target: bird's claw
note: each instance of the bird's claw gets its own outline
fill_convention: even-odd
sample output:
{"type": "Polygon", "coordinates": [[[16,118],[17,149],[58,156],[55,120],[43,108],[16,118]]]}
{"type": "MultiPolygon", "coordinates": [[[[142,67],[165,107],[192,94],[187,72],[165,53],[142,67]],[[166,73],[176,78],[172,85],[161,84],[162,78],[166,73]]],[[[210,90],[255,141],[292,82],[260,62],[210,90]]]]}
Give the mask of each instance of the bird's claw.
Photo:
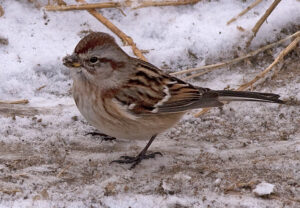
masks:
{"type": "Polygon", "coordinates": [[[158,152],[153,152],[155,153],[143,154],[139,154],[139,155],[134,157],[130,156],[121,156],[119,160],[113,160],[111,163],[129,164],[132,164],[130,168],[129,168],[130,170],[135,168],[142,160],[146,159],[155,158],[157,154],[158,155],[163,156],[162,153],[158,152]]]}

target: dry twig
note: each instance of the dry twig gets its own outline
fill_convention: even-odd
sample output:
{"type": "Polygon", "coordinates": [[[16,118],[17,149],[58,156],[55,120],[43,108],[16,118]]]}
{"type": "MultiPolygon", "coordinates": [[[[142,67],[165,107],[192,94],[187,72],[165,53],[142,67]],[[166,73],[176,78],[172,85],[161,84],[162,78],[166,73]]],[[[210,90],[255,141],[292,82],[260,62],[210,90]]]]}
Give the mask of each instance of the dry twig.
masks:
{"type": "Polygon", "coordinates": [[[265,46],[249,53],[247,55],[223,62],[215,64],[203,66],[195,68],[183,70],[178,72],[171,73],[171,75],[178,75],[197,71],[207,69],[207,71],[201,72],[187,77],[184,79],[188,79],[196,77],[202,75],[206,73],[217,69],[223,67],[238,63],[239,62],[251,57],[252,57],[266,50],[283,43],[284,42],[292,38],[296,37],[300,35],[300,31],[297,31],[297,32],[285,38],[278,41],[265,46]]]}
{"type": "Polygon", "coordinates": [[[79,10],[97,9],[106,8],[110,8],[121,7],[121,3],[117,2],[106,2],[104,3],[98,3],[90,4],[72,5],[64,5],[60,6],[54,5],[49,5],[45,6],[45,9],[48,11],[62,11],[79,10]]]}
{"type": "Polygon", "coordinates": [[[0,192],[2,192],[6,194],[13,195],[17,193],[18,192],[22,192],[22,190],[18,188],[14,189],[0,189],[0,192]]]}
{"type": "Polygon", "coordinates": [[[233,184],[228,187],[224,189],[225,193],[231,192],[231,191],[235,192],[236,191],[240,191],[238,190],[244,188],[249,189],[253,189],[253,187],[259,182],[252,180],[248,182],[240,182],[233,184]]]}
{"type": "MultiPolygon", "coordinates": [[[[300,36],[298,33],[298,36],[284,49],[268,67],[256,76],[255,78],[248,82],[242,85],[238,88],[235,90],[239,91],[242,91],[250,87],[256,82],[261,79],[277,64],[289,53],[295,48],[300,41],[300,36]]],[[[209,111],[210,108],[206,108],[193,116],[198,117],[203,114],[209,111]]]]}
{"type": "Polygon", "coordinates": [[[252,41],[256,35],[261,26],[267,18],[272,12],[280,2],[282,0],[274,0],[274,1],[271,5],[266,11],[265,13],[258,21],[252,29],[253,34],[252,35],[248,41],[247,41],[246,45],[247,47],[250,46],[250,45],[252,41]]]}
{"type": "Polygon", "coordinates": [[[0,37],[0,45],[8,45],[9,43],[8,39],[1,36],[0,37]]]}
{"type": "Polygon", "coordinates": [[[56,176],[56,177],[60,178],[64,172],[68,170],[71,166],[71,164],[68,165],[59,172],[56,176]]]}
{"type": "Polygon", "coordinates": [[[234,17],[227,22],[227,26],[228,25],[237,20],[237,18],[241,17],[242,16],[248,12],[250,10],[256,6],[263,1],[261,0],[257,0],[254,2],[249,6],[241,12],[235,17],[234,17]]]}
{"type": "Polygon", "coordinates": [[[199,2],[201,0],[184,0],[170,1],[167,0],[163,1],[148,1],[140,2],[140,5],[139,5],[133,8],[136,9],[145,7],[158,6],[177,6],[182,5],[195,4],[199,2]]]}
{"type": "Polygon", "coordinates": [[[292,201],[293,202],[300,203],[300,197],[299,199],[295,198],[287,197],[282,198],[284,197],[280,197],[275,195],[270,195],[269,197],[270,199],[274,199],[285,202],[292,201]]]}
{"type": "Polygon", "coordinates": [[[109,2],[97,3],[89,4],[85,3],[80,5],[64,5],[60,6],[52,5],[45,6],[46,11],[60,11],[81,10],[94,9],[109,8],[130,7],[133,7],[133,9],[144,8],[142,7],[161,6],[177,6],[181,5],[194,4],[200,1],[201,0],[187,0],[167,1],[145,1],[141,2],[131,1],[128,0],[124,2],[109,2]]]}
{"type": "Polygon", "coordinates": [[[215,64],[213,65],[207,65],[210,66],[215,66],[213,67],[208,69],[208,70],[194,74],[188,76],[181,79],[186,80],[191,79],[196,77],[201,76],[207,73],[215,70],[221,67],[222,66],[217,65],[219,64],[215,64]]]}
{"type": "Polygon", "coordinates": [[[0,116],[10,117],[13,116],[13,117],[16,116],[22,117],[27,116],[34,116],[44,114],[44,115],[49,114],[59,114],[66,108],[72,107],[74,105],[59,105],[51,107],[34,107],[26,105],[22,105],[6,104],[0,104],[0,116]]]}
{"type": "Polygon", "coordinates": [[[296,37],[294,41],[293,41],[282,51],[281,52],[273,62],[271,65],[270,65],[253,79],[247,83],[244,84],[240,86],[237,90],[244,90],[249,87],[251,86],[260,79],[264,77],[273,67],[277,64],[290,52],[295,48],[300,41],[300,35],[297,36],[299,37],[296,37]]]}
{"type": "MultiPolygon", "coordinates": [[[[124,44],[125,43],[126,45],[130,45],[132,49],[134,54],[139,58],[143,60],[147,61],[147,60],[143,55],[141,51],[137,48],[135,43],[133,42],[132,38],[128,36],[118,28],[106,18],[95,10],[96,9],[88,9],[87,11],[91,14],[96,18],[108,28],[119,37],[120,37],[124,44]]],[[[76,1],[81,3],[85,3],[85,0],[76,0],[76,1]]]]}
{"type": "Polygon", "coordinates": [[[36,8],[39,9],[41,6],[39,2],[37,1],[39,0],[28,0],[28,2],[33,3],[36,8]]]}
{"type": "Polygon", "coordinates": [[[21,100],[9,101],[4,100],[0,100],[0,104],[25,104],[29,103],[29,100],[25,99],[21,100]]]}
{"type": "Polygon", "coordinates": [[[39,87],[35,90],[37,91],[41,91],[40,90],[46,87],[46,85],[43,85],[39,87]]]}
{"type": "Polygon", "coordinates": [[[0,17],[4,15],[4,10],[2,6],[0,4],[0,17]]]}

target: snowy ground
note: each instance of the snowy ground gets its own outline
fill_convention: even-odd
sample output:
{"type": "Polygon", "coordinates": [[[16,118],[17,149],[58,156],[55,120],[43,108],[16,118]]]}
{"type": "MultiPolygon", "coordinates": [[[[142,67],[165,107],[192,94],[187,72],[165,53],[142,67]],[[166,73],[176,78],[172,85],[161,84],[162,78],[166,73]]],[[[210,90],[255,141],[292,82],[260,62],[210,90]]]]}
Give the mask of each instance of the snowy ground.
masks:
{"type": "MultiPolygon", "coordinates": [[[[68,71],[62,64],[62,57],[71,53],[79,40],[89,30],[109,32],[106,28],[85,11],[71,12],[45,12],[27,1],[0,0],[5,13],[0,19],[0,39],[8,39],[7,45],[0,41],[0,100],[30,99],[30,104],[16,106],[0,105],[0,207],[175,207],[300,207],[300,107],[271,104],[247,103],[231,103],[198,118],[194,118],[192,113],[185,116],[179,124],[168,132],[158,136],[150,150],[163,152],[164,156],[151,160],[144,161],[133,170],[129,170],[127,165],[110,164],[111,160],[117,159],[120,155],[136,155],[144,146],[146,141],[130,141],[119,139],[115,141],[107,141],[85,134],[94,130],[79,113],[70,94],[71,82],[68,71]],[[269,196],[261,197],[252,192],[261,181],[275,185],[274,192],[269,196]]],[[[226,26],[227,21],[249,5],[253,1],[229,0],[227,1],[203,1],[193,6],[149,8],[134,10],[124,9],[125,17],[118,9],[104,9],[103,14],[111,20],[137,43],[138,48],[149,51],[145,56],[152,63],[169,72],[216,62],[232,58],[243,54],[243,50],[237,50],[245,42],[245,38],[255,23],[273,1],[265,1],[230,26],[226,26]],[[241,33],[236,26],[241,26],[247,30],[241,33]]],[[[229,68],[224,68],[191,81],[195,84],[216,89],[235,88],[246,81],[252,79],[258,72],[267,67],[283,48],[277,47],[250,60],[252,65],[241,63],[229,68]]],[[[281,2],[262,27],[253,42],[251,50],[257,49],[261,45],[274,41],[300,30],[300,2],[295,0],[286,0],[281,2]]],[[[254,89],[258,91],[278,93],[286,99],[300,100],[300,47],[287,56],[275,77],[269,78],[254,89]]],[[[130,47],[123,47],[127,52],[131,54],[130,47]]],[[[39,1],[43,6],[47,1],[39,1]]]]}

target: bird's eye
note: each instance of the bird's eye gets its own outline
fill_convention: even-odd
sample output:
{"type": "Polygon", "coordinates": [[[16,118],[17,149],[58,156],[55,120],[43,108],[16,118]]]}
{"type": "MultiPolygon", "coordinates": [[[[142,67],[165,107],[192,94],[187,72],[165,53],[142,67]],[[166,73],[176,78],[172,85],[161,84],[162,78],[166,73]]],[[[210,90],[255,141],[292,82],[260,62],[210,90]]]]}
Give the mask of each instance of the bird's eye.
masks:
{"type": "Polygon", "coordinates": [[[90,63],[94,64],[98,62],[98,58],[96,57],[91,57],[89,61],[90,61],[90,63]]]}

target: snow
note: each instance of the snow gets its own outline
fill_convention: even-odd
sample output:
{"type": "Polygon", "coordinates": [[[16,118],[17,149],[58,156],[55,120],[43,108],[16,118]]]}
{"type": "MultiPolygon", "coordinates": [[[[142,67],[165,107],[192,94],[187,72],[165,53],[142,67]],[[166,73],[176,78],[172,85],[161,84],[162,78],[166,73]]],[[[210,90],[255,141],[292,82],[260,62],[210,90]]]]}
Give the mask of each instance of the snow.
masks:
{"type": "Polygon", "coordinates": [[[254,193],[259,196],[264,196],[269,195],[274,192],[274,189],[275,185],[265,182],[261,182],[263,183],[259,183],[253,191],[253,193],[254,193]]]}
{"type": "Polygon", "coordinates": [[[173,178],[177,180],[187,180],[187,181],[191,180],[191,177],[190,176],[185,174],[181,172],[176,174],[175,174],[173,178]]]}
{"type": "MultiPolygon", "coordinates": [[[[0,44],[0,100],[28,99],[30,104],[11,106],[0,104],[0,207],[181,207],[280,207],[284,206],[297,207],[300,193],[299,185],[300,177],[299,151],[300,147],[300,116],[299,107],[273,104],[251,103],[231,103],[195,119],[192,112],[184,116],[178,125],[158,137],[149,150],[162,152],[164,156],[144,161],[133,170],[128,170],[128,165],[110,164],[111,161],[122,155],[136,155],[143,147],[146,141],[131,141],[119,139],[115,141],[107,141],[85,134],[95,129],[88,124],[76,108],[70,91],[72,83],[68,69],[63,66],[62,58],[73,51],[76,44],[89,30],[100,31],[110,33],[128,54],[133,55],[130,46],[123,46],[120,40],[86,11],[48,12],[36,8],[29,1],[0,0],[5,13],[0,19],[0,37],[8,38],[8,45],[0,44]],[[273,191],[259,188],[258,181],[266,181],[275,186],[279,199],[265,199],[257,197],[252,193],[254,186],[239,186],[239,184],[257,184],[258,191],[273,191]],[[288,198],[296,200],[286,202],[288,198]],[[21,112],[26,116],[18,116],[21,112]]],[[[140,50],[149,50],[145,55],[149,61],[167,72],[171,72],[230,59],[248,52],[243,47],[254,25],[273,1],[265,1],[227,27],[226,22],[254,1],[227,0],[229,1],[201,1],[197,4],[178,7],[156,7],[133,10],[126,8],[122,8],[126,16],[116,9],[102,9],[101,13],[115,24],[134,40],[140,50]],[[237,26],[243,27],[245,32],[238,31],[237,26]]],[[[283,48],[281,45],[269,53],[264,53],[251,60],[252,66],[242,63],[213,72],[189,81],[193,84],[214,89],[235,88],[246,81],[251,79],[262,70],[267,67],[283,48]]],[[[299,30],[300,14],[300,3],[295,0],[285,0],[280,3],[260,29],[249,50],[254,50],[261,46],[284,37],[299,30]]],[[[256,91],[277,93],[288,99],[300,100],[299,48],[292,54],[288,55],[282,68],[273,79],[269,78],[255,87],[256,91]]],[[[48,0],[39,0],[40,5],[45,5],[48,0]]],[[[68,0],[69,5],[76,1],[68,0]]]]}

